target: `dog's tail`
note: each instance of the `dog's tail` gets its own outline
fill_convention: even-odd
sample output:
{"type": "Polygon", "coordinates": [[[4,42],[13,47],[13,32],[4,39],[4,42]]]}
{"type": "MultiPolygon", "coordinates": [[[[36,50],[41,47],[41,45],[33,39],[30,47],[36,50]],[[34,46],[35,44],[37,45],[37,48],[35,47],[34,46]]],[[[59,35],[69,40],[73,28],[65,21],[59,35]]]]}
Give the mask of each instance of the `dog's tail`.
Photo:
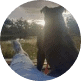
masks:
{"type": "Polygon", "coordinates": [[[23,49],[21,45],[18,40],[13,40],[12,42],[13,48],[16,54],[26,54],[27,56],[27,54],[23,49]]]}

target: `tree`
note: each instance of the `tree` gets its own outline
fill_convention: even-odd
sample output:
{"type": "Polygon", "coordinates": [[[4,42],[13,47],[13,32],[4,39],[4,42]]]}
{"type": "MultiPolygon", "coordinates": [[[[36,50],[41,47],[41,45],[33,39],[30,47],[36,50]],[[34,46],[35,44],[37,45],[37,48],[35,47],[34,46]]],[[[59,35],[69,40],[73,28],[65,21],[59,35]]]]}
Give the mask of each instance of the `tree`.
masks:
{"type": "Polygon", "coordinates": [[[21,17],[20,19],[19,19],[15,22],[15,26],[16,26],[18,30],[19,38],[23,38],[27,36],[27,31],[29,27],[29,25],[27,21],[22,19],[21,17]]]}
{"type": "Polygon", "coordinates": [[[4,35],[9,34],[9,28],[12,26],[13,22],[9,19],[7,18],[4,23],[2,28],[1,35],[4,35]]]}
{"type": "Polygon", "coordinates": [[[79,36],[80,34],[79,28],[77,23],[75,19],[74,19],[72,15],[71,14],[68,18],[67,16],[67,24],[69,28],[69,32],[71,35],[75,35],[79,36]]]}
{"type": "Polygon", "coordinates": [[[29,24],[25,19],[23,22],[23,27],[27,32],[28,27],[29,29],[29,24]]]}
{"type": "Polygon", "coordinates": [[[33,35],[37,36],[41,30],[42,28],[42,26],[38,24],[37,24],[34,22],[32,22],[30,26],[31,34],[32,35],[33,35]]]}

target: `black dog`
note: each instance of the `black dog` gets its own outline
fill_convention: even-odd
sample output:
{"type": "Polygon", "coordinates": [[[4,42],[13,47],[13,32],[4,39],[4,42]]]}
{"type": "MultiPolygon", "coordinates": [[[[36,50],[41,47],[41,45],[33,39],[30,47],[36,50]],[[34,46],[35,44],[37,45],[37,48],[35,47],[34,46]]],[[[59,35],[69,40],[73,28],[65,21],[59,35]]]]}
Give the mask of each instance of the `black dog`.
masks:
{"type": "Polygon", "coordinates": [[[67,31],[66,25],[65,24],[64,19],[62,15],[62,14],[65,10],[66,9],[61,6],[53,8],[44,7],[41,11],[42,12],[43,12],[45,17],[45,21],[44,34],[43,41],[40,42],[43,42],[43,46],[41,47],[40,46],[37,48],[41,48],[38,50],[38,56],[37,61],[38,59],[37,66],[38,70],[41,70],[44,62],[45,57],[47,61],[47,62],[49,65],[51,69],[51,71],[48,75],[56,77],[60,76],[62,74],[68,70],[72,65],[75,61],[77,57],[79,52],[77,50],[74,44],[74,43],[70,37],[67,31]]]}
{"type": "Polygon", "coordinates": [[[45,53],[43,49],[44,37],[44,31],[42,30],[38,33],[37,40],[37,45],[38,49],[37,58],[37,69],[41,71],[45,58],[45,53]]]}

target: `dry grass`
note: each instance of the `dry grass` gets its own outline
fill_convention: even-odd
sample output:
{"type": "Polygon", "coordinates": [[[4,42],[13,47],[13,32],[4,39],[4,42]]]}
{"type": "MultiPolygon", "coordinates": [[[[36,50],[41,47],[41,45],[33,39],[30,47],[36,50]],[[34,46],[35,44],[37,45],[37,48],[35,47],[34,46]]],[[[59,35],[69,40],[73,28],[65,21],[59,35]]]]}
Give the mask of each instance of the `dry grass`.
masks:
{"type": "MultiPolygon", "coordinates": [[[[23,49],[27,52],[32,60],[35,59],[36,59],[37,55],[37,47],[36,43],[37,41],[36,37],[32,37],[34,38],[29,38],[25,40],[19,40],[21,44],[23,49]]],[[[14,53],[11,42],[9,41],[2,41],[1,43],[1,47],[2,53],[5,59],[6,58],[12,58],[14,54],[14,53]]]]}
{"type": "MultiPolygon", "coordinates": [[[[32,60],[37,58],[37,38],[35,37],[31,37],[25,40],[19,40],[23,48],[29,55],[32,60]]],[[[10,41],[2,41],[1,43],[1,47],[4,58],[12,58],[14,54],[14,52],[10,41]]],[[[79,37],[75,36],[74,35],[73,40],[74,41],[76,48],[77,46],[78,51],[80,48],[80,44],[81,42],[79,37]]]]}

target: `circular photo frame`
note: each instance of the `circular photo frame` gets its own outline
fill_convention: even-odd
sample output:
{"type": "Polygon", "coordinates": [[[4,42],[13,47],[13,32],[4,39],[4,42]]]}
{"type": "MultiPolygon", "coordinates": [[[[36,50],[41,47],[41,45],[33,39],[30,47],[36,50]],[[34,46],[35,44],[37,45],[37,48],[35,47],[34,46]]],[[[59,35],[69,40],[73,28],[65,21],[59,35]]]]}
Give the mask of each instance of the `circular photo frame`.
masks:
{"type": "Polygon", "coordinates": [[[60,76],[69,70],[72,65],[73,65],[77,58],[80,50],[80,30],[76,21],[69,11],[62,6],[53,2],[40,0],[38,1],[34,1],[28,2],[16,8],[7,18],[4,23],[2,27],[1,34],[1,48],[3,56],[8,64],[11,68],[14,71],[21,76],[28,79],[33,80],[43,81],[44,80],[51,80],[56,78],[60,76]]]}

